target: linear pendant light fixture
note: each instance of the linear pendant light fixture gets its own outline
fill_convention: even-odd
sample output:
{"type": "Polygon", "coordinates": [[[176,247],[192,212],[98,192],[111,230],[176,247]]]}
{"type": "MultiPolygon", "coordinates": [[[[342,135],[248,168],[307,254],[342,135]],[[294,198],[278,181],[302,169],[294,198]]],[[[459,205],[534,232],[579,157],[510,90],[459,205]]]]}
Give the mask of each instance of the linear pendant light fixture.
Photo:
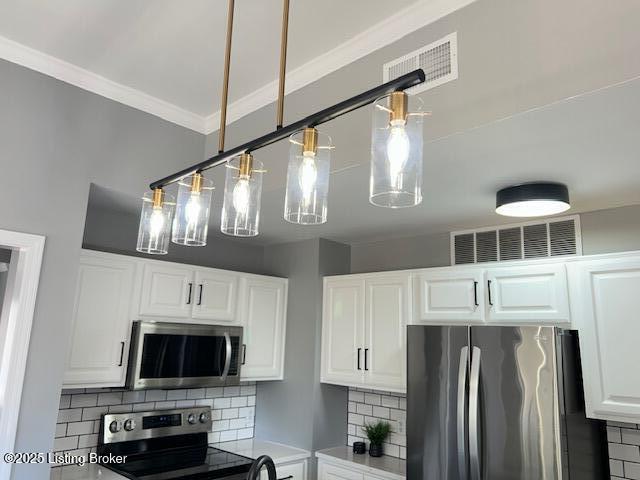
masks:
{"type": "Polygon", "coordinates": [[[426,81],[423,69],[418,69],[317,112],[286,126],[283,122],[289,7],[289,0],[283,0],[283,11],[276,130],[226,151],[224,147],[233,20],[234,0],[229,0],[225,59],[218,153],[210,158],[151,183],[151,193],[144,196],[138,240],[138,250],[149,254],[167,254],[169,236],[178,244],[193,246],[205,246],[213,184],[203,177],[203,171],[222,165],[226,166],[225,187],[221,223],[221,233],[241,237],[258,236],[263,175],[265,171],[261,162],[254,157],[255,151],[284,139],[289,138],[290,150],[283,218],[289,222],[304,225],[322,224],[327,221],[327,204],[330,170],[331,138],[316,129],[322,124],[375,102],[372,152],[370,201],[375,205],[395,208],[417,205],[421,202],[422,160],[422,105],[411,105],[412,99],[403,91],[426,81]],[[164,188],[178,182],[178,203],[174,222],[172,201],[164,192],[164,188]]]}

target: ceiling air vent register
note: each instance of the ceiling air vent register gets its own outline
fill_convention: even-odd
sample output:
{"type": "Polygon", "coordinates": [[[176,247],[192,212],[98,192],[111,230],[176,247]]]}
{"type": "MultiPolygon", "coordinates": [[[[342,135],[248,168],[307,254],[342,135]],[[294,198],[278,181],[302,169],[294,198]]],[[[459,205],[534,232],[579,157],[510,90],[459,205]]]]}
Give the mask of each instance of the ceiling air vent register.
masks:
{"type": "Polygon", "coordinates": [[[406,90],[410,94],[420,93],[458,78],[457,49],[457,31],[439,40],[393,60],[383,65],[383,81],[387,82],[414,70],[420,68],[425,72],[426,82],[406,90]]]}
{"type": "Polygon", "coordinates": [[[581,237],[579,215],[569,216],[543,222],[537,221],[471,230],[452,232],[451,239],[452,265],[519,260],[581,254],[581,237]]]}

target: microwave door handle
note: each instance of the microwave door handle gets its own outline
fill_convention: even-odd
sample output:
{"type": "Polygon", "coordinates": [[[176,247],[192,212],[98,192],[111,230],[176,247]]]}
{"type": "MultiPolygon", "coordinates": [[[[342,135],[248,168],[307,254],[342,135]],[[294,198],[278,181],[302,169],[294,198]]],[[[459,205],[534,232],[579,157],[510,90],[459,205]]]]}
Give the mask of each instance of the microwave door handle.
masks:
{"type": "Polygon", "coordinates": [[[222,375],[222,381],[226,380],[229,372],[231,362],[232,352],[232,346],[230,337],[228,332],[224,333],[226,348],[225,363],[222,375]]]}

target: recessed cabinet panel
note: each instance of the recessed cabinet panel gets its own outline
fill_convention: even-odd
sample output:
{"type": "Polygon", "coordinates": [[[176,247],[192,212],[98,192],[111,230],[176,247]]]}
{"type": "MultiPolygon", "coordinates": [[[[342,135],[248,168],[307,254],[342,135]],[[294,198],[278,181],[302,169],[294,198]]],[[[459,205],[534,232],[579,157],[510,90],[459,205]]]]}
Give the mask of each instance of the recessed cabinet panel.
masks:
{"type": "Polygon", "coordinates": [[[638,321],[638,297],[640,290],[640,256],[625,258],[579,262],[569,266],[572,281],[578,286],[572,290],[572,301],[577,311],[576,325],[579,329],[585,398],[588,417],[634,423],[640,422],[640,375],[637,367],[640,363],[640,350],[637,345],[640,334],[640,321],[638,321]]]}
{"type": "Polygon", "coordinates": [[[71,333],[71,344],[67,359],[63,385],[70,387],[81,385],[119,386],[124,384],[130,325],[128,311],[131,299],[136,264],[134,260],[110,258],[106,258],[101,254],[82,253],[76,288],[76,294],[71,333]]]}
{"type": "Polygon", "coordinates": [[[482,294],[483,282],[483,274],[481,269],[469,270],[452,269],[431,271],[425,270],[417,273],[414,278],[415,306],[414,323],[440,322],[445,321],[465,323],[482,322],[484,317],[484,299],[482,294]]]}
{"type": "Polygon", "coordinates": [[[364,280],[329,278],[325,279],[322,342],[322,381],[333,383],[359,384],[363,381],[364,365],[364,280]]]}
{"type": "Polygon", "coordinates": [[[140,306],[140,315],[185,318],[190,317],[195,293],[195,288],[192,269],[171,264],[166,266],[156,263],[145,265],[142,286],[140,306]]]}
{"type": "Polygon", "coordinates": [[[193,309],[192,314],[193,318],[208,320],[214,320],[220,322],[235,322],[237,319],[236,308],[239,277],[233,273],[206,269],[196,271],[193,295],[193,309]]]}
{"type": "Polygon", "coordinates": [[[366,294],[365,364],[365,384],[372,388],[393,388],[401,390],[406,388],[406,322],[409,315],[409,273],[394,275],[384,275],[365,280],[366,294]]]}
{"type": "Polygon", "coordinates": [[[570,322],[567,280],[565,266],[560,264],[522,266],[518,268],[497,268],[487,270],[487,321],[555,323],[570,322]]]}
{"type": "Polygon", "coordinates": [[[319,480],[364,480],[365,477],[363,473],[351,470],[331,464],[326,463],[323,461],[319,461],[319,469],[318,476],[319,480]]]}
{"type": "Polygon", "coordinates": [[[274,380],[283,378],[284,347],[286,323],[287,280],[276,278],[268,279],[257,277],[243,278],[242,292],[243,302],[242,309],[243,341],[245,345],[244,362],[241,368],[241,380],[274,380]]]}

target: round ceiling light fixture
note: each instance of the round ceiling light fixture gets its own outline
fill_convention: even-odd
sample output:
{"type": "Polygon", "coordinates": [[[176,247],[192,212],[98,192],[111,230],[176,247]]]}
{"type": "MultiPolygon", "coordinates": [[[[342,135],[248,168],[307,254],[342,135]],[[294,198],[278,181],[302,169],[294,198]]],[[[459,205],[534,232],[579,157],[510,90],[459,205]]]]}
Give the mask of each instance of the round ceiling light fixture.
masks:
{"type": "Polygon", "coordinates": [[[507,187],[498,191],[496,195],[496,213],[504,216],[517,217],[530,217],[547,216],[562,213],[570,208],[569,194],[567,186],[561,183],[551,182],[531,182],[507,187]]]}

